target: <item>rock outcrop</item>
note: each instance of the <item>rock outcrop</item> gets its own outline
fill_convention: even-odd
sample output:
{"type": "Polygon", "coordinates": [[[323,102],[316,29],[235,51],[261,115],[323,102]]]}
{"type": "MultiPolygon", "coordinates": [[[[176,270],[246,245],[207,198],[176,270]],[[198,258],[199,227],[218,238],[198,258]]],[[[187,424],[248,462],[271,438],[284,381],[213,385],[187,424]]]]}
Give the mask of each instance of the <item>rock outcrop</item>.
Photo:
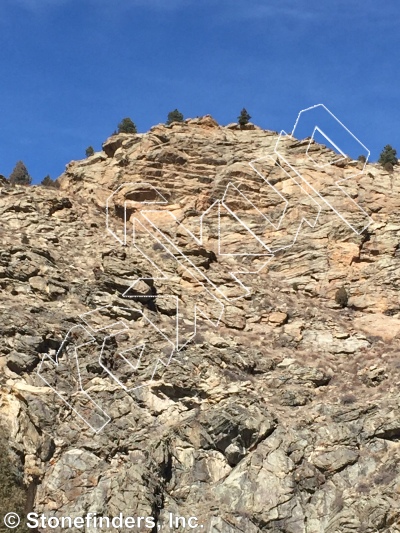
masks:
{"type": "MultiPolygon", "coordinates": [[[[318,169],[304,152],[305,142],[283,137],[279,143],[286,163],[270,159],[279,134],[253,126],[243,130],[220,126],[209,116],[165,126],[159,124],[145,134],[119,134],[105,141],[102,151],[83,161],[71,162],[59,180],[61,189],[2,186],[0,197],[1,377],[0,423],[9,436],[11,454],[21,459],[29,509],[47,516],[84,516],[90,512],[103,516],[151,516],[167,532],[169,514],[197,518],[202,531],[213,533],[266,532],[307,533],[400,532],[400,296],[400,171],[389,173],[377,165],[368,165],[362,175],[359,162],[348,160],[318,169]],[[170,354],[167,347],[178,321],[180,352],[170,354]],[[338,288],[345,286],[349,299],[344,309],[334,300],[338,288]],[[313,188],[297,184],[291,167],[299,170],[313,188]],[[221,300],[225,302],[218,326],[211,324],[219,316],[221,300]],[[373,221],[364,232],[361,228],[369,215],[373,221]],[[131,352],[143,344],[151,350],[131,352]]],[[[315,144],[311,148],[322,161],[329,161],[332,153],[315,144]]]]}

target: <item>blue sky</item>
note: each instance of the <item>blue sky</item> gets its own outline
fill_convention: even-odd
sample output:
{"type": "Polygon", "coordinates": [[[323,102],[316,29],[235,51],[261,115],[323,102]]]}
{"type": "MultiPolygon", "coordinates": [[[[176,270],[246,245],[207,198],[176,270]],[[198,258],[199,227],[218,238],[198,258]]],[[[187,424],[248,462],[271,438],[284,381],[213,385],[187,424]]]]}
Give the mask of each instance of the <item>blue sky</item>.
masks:
{"type": "Polygon", "coordinates": [[[8,177],[18,159],[23,159],[36,184],[47,174],[57,178],[70,160],[84,159],[86,146],[93,145],[97,151],[124,116],[131,116],[141,133],[165,120],[169,111],[177,107],[187,118],[210,114],[222,124],[235,121],[242,107],[246,107],[255,123],[266,129],[291,131],[299,110],[323,102],[371,151],[371,159],[376,160],[382,147],[389,143],[400,151],[400,107],[399,103],[400,53],[400,11],[397,0],[387,0],[381,3],[374,0],[142,0],[1,0],[0,11],[0,173],[8,177]]]}

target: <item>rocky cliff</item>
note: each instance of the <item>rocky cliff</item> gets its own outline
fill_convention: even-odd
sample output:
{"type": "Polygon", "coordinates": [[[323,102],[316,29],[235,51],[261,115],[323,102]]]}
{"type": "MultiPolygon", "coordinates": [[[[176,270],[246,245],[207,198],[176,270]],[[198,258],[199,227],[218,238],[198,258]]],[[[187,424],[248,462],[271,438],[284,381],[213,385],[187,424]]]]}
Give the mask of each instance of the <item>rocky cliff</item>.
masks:
{"type": "MultiPolygon", "coordinates": [[[[59,180],[60,190],[2,185],[0,200],[2,246],[0,251],[1,325],[1,425],[9,438],[9,454],[21,473],[26,491],[25,509],[52,516],[116,515],[154,517],[154,531],[169,531],[169,514],[198,518],[199,530],[211,533],[268,532],[303,533],[400,532],[400,297],[400,174],[345,158],[335,162],[328,148],[249,125],[246,129],[220,126],[209,116],[167,126],[157,125],[145,134],[118,134],[105,141],[102,151],[83,161],[71,162],[59,180]],[[336,295],[344,288],[344,301],[336,295]],[[280,157],[273,151],[278,141],[280,157]]],[[[136,531],[151,531],[142,524],[136,531]]]]}

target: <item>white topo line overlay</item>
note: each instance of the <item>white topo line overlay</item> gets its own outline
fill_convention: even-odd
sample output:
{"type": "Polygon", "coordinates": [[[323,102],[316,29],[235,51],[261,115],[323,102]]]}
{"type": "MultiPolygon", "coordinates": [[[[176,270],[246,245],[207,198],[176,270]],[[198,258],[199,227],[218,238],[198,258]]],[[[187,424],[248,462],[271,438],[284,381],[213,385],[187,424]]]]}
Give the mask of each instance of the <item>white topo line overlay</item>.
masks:
{"type": "MultiPolygon", "coordinates": [[[[130,386],[104,362],[103,356],[106,343],[122,333],[128,333],[130,329],[129,320],[119,320],[101,327],[93,327],[91,320],[92,315],[101,314],[111,308],[114,314],[118,309],[114,306],[105,306],[81,315],[82,324],[73,327],[67,334],[54,359],[48,354],[44,357],[39,367],[38,374],[70,408],[96,433],[100,432],[112,418],[93,400],[95,386],[85,390],[82,384],[80,350],[89,346],[97,349],[99,366],[112,378],[117,385],[128,393],[151,383],[158,368],[168,366],[175,361],[178,354],[197,334],[199,317],[208,321],[213,328],[218,327],[227,304],[249,295],[252,290],[239,278],[244,275],[255,275],[261,272],[278,251],[291,249],[295,244],[305,223],[312,228],[316,227],[322,209],[319,199],[329,207],[355,234],[359,235],[373,222],[365,210],[358,205],[340,185],[350,178],[338,179],[335,184],[349,204],[364,220],[361,231],[322,195],[317,185],[304,175],[281,149],[283,139],[296,140],[294,136],[304,115],[316,109],[322,109],[338,124],[366,151],[368,160],[370,152],[322,103],[300,111],[290,135],[282,131],[270,153],[249,163],[255,177],[274,191],[285,204],[277,224],[240,189],[240,184],[229,180],[220,200],[216,200],[199,216],[197,237],[168,209],[155,209],[157,205],[167,206],[169,200],[152,184],[131,182],[120,185],[106,200],[106,231],[122,246],[131,246],[141,254],[155,273],[154,277],[143,277],[133,280],[122,296],[127,299],[140,300],[143,296],[132,293],[139,282],[160,281],[165,285],[172,277],[163,268],[163,261],[150,258],[139,236],[144,235],[146,244],[151,243],[186,270],[202,290],[194,305],[189,318],[183,314],[179,299],[175,294],[145,295],[146,300],[169,299],[175,305],[175,316],[171,333],[166,333],[145,313],[132,307],[120,307],[122,311],[136,313],[143,324],[165,341],[167,356],[152,358],[148,381],[130,386]],[[251,227],[229,203],[230,198],[244,202],[256,216],[277,231],[284,231],[283,223],[291,204],[256,166],[265,160],[279,167],[299,188],[314,209],[314,217],[300,217],[290,234],[291,238],[286,246],[273,247],[253,231],[251,227]],[[208,274],[196,265],[161,224],[154,220],[154,215],[161,214],[189,237],[195,246],[204,246],[207,223],[207,217],[213,213],[218,221],[216,257],[229,257],[231,262],[238,258],[247,258],[261,261],[256,267],[248,269],[239,264],[229,273],[236,287],[236,296],[229,296],[223,288],[214,283],[208,274]],[[76,386],[76,392],[57,390],[48,376],[58,371],[62,355],[71,359],[76,386]],[[224,215],[240,226],[243,234],[248,236],[246,243],[256,243],[258,253],[247,251],[243,242],[239,243],[237,251],[226,251],[224,238],[230,234],[226,224],[222,227],[221,220],[224,215]],[[115,202],[121,211],[124,225],[122,231],[117,229],[111,210],[115,202]],[[79,408],[68,399],[78,395],[87,400],[88,408],[79,408]],[[188,334],[181,332],[181,323],[192,324],[192,331],[188,334]],[[198,305],[205,301],[213,303],[207,307],[207,312],[198,305]],[[100,345],[94,335],[100,333],[104,335],[100,345]],[[135,209],[129,212],[129,202],[135,202],[135,209]],[[122,207],[118,202],[118,193],[124,198],[122,207]],[[306,191],[312,191],[313,197],[306,191]]],[[[142,362],[145,350],[153,349],[139,337],[136,342],[115,354],[130,372],[136,371],[142,362]],[[134,362],[131,357],[136,351],[137,355],[134,362]]],[[[315,161],[308,153],[317,131],[339,152],[342,160],[346,152],[316,123],[310,132],[310,142],[303,153],[318,170],[337,163],[337,157],[329,163],[315,161]]],[[[365,163],[363,169],[355,175],[359,175],[365,171],[365,163]]]]}

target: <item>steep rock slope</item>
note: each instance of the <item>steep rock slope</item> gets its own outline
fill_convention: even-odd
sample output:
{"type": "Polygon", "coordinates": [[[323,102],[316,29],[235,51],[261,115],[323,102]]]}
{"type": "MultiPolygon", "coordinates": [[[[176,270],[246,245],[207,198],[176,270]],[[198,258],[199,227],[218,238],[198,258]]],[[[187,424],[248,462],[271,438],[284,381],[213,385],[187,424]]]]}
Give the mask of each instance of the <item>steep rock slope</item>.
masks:
{"type": "MultiPolygon", "coordinates": [[[[252,126],[244,130],[220,126],[209,116],[167,126],[158,125],[145,134],[113,136],[104,143],[103,151],[85,160],[70,163],[60,179],[61,190],[2,186],[0,198],[1,224],[0,286],[2,291],[1,398],[0,414],[14,454],[21,458],[29,494],[27,507],[48,516],[123,515],[153,516],[166,532],[169,513],[197,517],[204,531],[225,533],[270,531],[291,533],[400,531],[400,415],[398,387],[400,383],[400,304],[399,300],[400,174],[369,164],[363,173],[360,163],[346,159],[317,170],[305,152],[309,141],[298,141],[252,126]],[[347,308],[335,302],[335,294],[344,286],[349,298],[347,308]],[[177,322],[181,349],[169,359],[177,322]],[[129,366],[128,350],[145,343],[148,348],[135,368],[140,351],[132,352],[129,366]],[[293,167],[308,181],[300,188],[293,167]],[[221,300],[225,303],[218,327],[209,323],[219,317],[221,300]],[[285,162],[273,155],[277,141],[285,162]],[[347,178],[342,184],[349,198],[334,183],[347,178]],[[153,366],[155,359],[171,363],[153,366]],[[364,211],[355,208],[351,196],[364,211]]],[[[330,162],[333,153],[317,144],[310,147],[321,162],[330,162]]]]}

